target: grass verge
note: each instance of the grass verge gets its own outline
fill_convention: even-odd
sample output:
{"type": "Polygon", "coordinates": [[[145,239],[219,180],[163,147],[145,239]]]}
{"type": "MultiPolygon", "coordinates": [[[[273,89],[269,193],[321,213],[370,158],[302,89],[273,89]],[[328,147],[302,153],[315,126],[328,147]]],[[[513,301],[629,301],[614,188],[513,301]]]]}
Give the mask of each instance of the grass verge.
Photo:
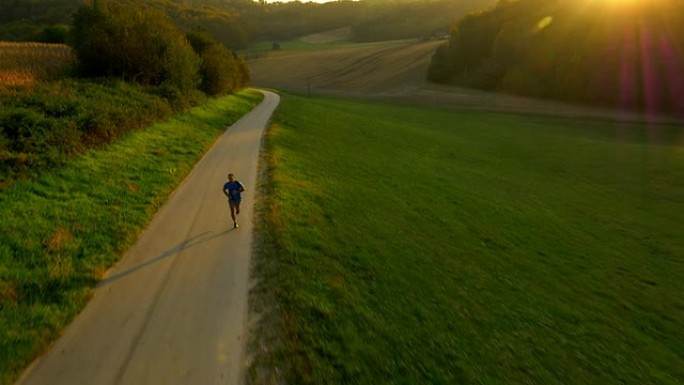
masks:
{"type": "Polygon", "coordinates": [[[252,310],[258,315],[249,383],[338,384],[450,384],[571,383],[678,384],[684,377],[684,305],[684,132],[681,127],[580,121],[531,116],[443,110],[285,95],[266,140],[268,181],[260,211],[265,217],[259,228],[262,243],[254,265],[256,284],[251,298],[252,310]]]}
{"type": "Polygon", "coordinates": [[[170,194],[224,130],[226,126],[235,122],[259,102],[262,95],[252,91],[247,91],[215,100],[177,115],[173,119],[127,135],[108,147],[90,152],[72,160],[65,167],[54,173],[47,172],[30,180],[19,181],[0,191],[0,330],[0,384],[10,384],[19,374],[60,332],[87,302],[93,286],[109,267],[120,258],[170,194]]]}

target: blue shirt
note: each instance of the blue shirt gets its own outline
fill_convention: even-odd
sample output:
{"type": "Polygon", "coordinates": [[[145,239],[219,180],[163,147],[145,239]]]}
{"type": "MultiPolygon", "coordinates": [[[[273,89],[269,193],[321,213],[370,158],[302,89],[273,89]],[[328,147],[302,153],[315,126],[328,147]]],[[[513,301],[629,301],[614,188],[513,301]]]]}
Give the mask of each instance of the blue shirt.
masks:
{"type": "Polygon", "coordinates": [[[230,201],[235,202],[241,202],[241,193],[244,188],[241,182],[236,180],[232,182],[226,182],[223,187],[223,191],[228,190],[228,196],[230,201]]]}

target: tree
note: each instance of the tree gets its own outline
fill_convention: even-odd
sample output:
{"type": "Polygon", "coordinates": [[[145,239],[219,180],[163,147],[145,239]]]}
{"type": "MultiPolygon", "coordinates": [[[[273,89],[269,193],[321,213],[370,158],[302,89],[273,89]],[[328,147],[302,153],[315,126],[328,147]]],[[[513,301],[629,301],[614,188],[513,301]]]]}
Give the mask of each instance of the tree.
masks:
{"type": "Polygon", "coordinates": [[[59,43],[63,44],[67,42],[67,38],[69,34],[69,26],[63,24],[48,26],[41,29],[32,39],[39,42],[48,43],[59,43]]]}
{"type": "Polygon", "coordinates": [[[239,59],[235,53],[216,41],[211,34],[205,31],[198,30],[187,34],[188,39],[196,53],[200,56],[201,60],[200,68],[201,82],[200,89],[207,94],[213,96],[230,93],[243,88],[249,79],[246,65],[239,59]]]}
{"type": "Polygon", "coordinates": [[[164,13],[145,7],[105,0],[94,0],[92,4],[82,6],[75,14],[71,36],[82,73],[87,76],[114,76],[146,85],[165,85],[174,87],[184,92],[196,88],[199,83],[199,72],[200,60],[181,31],[176,27],[164,13]]]}

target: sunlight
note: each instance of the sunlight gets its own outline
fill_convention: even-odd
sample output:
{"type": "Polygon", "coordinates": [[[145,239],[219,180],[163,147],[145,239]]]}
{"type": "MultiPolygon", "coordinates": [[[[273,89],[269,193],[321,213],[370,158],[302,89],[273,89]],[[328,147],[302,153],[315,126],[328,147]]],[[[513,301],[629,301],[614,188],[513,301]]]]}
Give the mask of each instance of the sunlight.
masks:
{"type": "Polygon", "coordinates": [[[583,12],[594,15],[597,21],[594,26],[593,31],[589,31],[589,39],[600,43],[604,52],[594,57],[597,67],[596,75],[592,81],[598,84],[616,84],[617,106],[625,111],[639,110],[649,115],[653,115],[665,110],[684,111],[684,71],[684,49],[676,33],[677,29],[676,25],[681,23],[681,17],[676,12],[681,10],[676,0],[584,0],[583,12]]]}
{"type": "Polygon", "coordinates": [[[666,2],[662,0],[590,0],[587,2],[601,3],[609,6],[613,8],[638,8],[644,6],[651,6],[661,4],[666,2]]]}
{"type": "Polygon", "coordinates": [[[595,1],[605,2],[603,3],[622,4],[635,4],[645,1],[643,0],[597,0],[595,1]]]}
{"type": "Polygon", "coordinates": [[[601,3],[611,7],[612,8],[632,8],[637,7],[642,5],[646,5],[647,2],[651,3],[658,0],[590,0],[590,2],[601,3]]]}

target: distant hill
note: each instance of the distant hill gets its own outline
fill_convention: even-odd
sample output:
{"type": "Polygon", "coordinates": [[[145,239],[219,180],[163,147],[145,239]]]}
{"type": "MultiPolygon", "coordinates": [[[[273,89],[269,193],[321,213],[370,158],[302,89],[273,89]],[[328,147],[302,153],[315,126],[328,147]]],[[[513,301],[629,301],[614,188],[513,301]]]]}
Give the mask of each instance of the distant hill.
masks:
{"type": "Polygon", "coordinates": [[[16,0],[4,0],[0,2],[0,40],[17,41],[35,40],[35,36],[46,26],[52,26],[61,24],[66,25],[71,23],[71,17],[78,7],[80,0],[50,0],[42,1],[16,0]]]}
{"type": "Polygon", "coordinates": [[[431,37],[449,35],[449,26],[470,12],[484,9],[494,5],[497,0],[431,0],[427,1],[395,0],[366,0],[359,18],[354,23],[352,27],[353,41],[366,42],[390,40],[419,37],[431,37]]]}
{"type": "MultiPolygon", "coordinates": [[[[336,1],[320,4],[311,2],[263,3],[247,0],[99,0],[132,2],[141,6],[160,8],[170,15],[174,22],[186,30],[202,28],[213,34],[217,40],[234,49],[246,48],[249,43],[261,41],[284,41],[319,32],[351,26],[351,39],[357,41],[377,41],[448,34],[449,25],[469,12],[490,6],[496,0],[384,0],[336,1]]],[[[49,26],[70,24],[74,13],[83,0],[3,0],[0,4],[0,40],[21,41],[36,40],[44,29],[49,26]]]]}
{"type": "MultiPolygon", "coordinates": [[[[161,9],[171,16],[174,22],[186,30],[191,30],[200,26],[210,32],[222,43],[233,48],[241,48],[247,45],[247,34],[238,15],[250,8],[257,8],[258,4],[248,0],[231,0],[227,1],[205,0],[147,0],[143,1],[129,0],[119,0],[123,2],[131,2],[141,6],[147,6],[161,9]]],[[[67,25],[71,24],[73,14],[85,0],[46,0],[42,1],[28,0],[4,0],[0,5],[0,40],[19,41],[36,40],[42,30],[48,27],[60,24],[67,25]]]]}

